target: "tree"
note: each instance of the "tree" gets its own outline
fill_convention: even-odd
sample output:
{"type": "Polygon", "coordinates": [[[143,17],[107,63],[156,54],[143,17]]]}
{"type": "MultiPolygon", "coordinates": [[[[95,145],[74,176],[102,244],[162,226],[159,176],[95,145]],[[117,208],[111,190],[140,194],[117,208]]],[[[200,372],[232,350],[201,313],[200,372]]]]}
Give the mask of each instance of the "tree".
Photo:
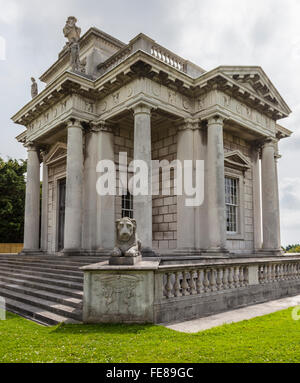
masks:
{"type": "Polygon", "coordinates": [[[27,162],[23,160],[8,159],[6,162],[0,156],[0,243],[23,243],[24,221],[25,193],[26,186],[25,175],[27,168],[27,162]]]}

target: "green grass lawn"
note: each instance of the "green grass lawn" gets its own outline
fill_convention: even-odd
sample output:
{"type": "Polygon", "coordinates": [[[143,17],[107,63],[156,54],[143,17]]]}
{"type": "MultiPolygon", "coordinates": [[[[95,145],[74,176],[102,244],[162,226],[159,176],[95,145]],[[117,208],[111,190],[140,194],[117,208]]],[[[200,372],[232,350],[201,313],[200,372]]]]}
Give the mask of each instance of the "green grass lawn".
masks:
{"type": "Polygon", "coordinates": [[[294,321],[291,317],[291,309],[230,325],[226,325],[196,334],[186,334],[173,331],[160,326],[141,325],[60,325],[53,327],[44,327],[12,314],[8,313],[6,321],[0,321],[0,362],[108,362],[112,363],[125,362],[296,362],[300,363],[300,321],[294,321]]]}

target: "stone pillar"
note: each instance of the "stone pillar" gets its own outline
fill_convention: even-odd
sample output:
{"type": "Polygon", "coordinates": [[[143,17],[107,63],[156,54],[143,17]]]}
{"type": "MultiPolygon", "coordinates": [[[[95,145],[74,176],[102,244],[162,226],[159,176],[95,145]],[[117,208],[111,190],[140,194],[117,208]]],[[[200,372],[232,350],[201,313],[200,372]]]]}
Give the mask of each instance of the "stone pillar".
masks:
{"type": "Polygon", "coordinates": [[[148,195],[142,195],[134,196],[134,217],[137,222],[138,234],[142,243],[143,253],[152,253],[152,195],[151,191],[152,187],[152,175],[151,152],[151,107],[142,103],[139,103],[133,107],[134,113],[134,160],[142,160],[146,163],[148,170],[148,195]]]}
{"type": "MultiPolygon", "coordinates": [[[[182,195],[177,196],[177,249],[187,251],[195,249],[195,207],[186,206],[186,199],[188,196],[186,195],[183,186],[182,191],[182,195]]],[[[198,123],[188,120],[178,128],[177,145],[177,159],[181,162],[183,171],[182,172],[182,180],[184,180],[184,161],[189,160],[194,161],[194,130],[198,123]]]]}
{"type": "Polygon", "coordinates": [[[26,197],[25,202],[25,212],[24,235],[24,247],[23,251],[26,252],[38,251],[40,247],[39,244],[39,235],[40,229],[39,225],[40,209],[40,160],[39,151],[36,146],[32,143],[28,143],[27,146],[28,153],[27,172],[26,197]]]}
{"type": "Polygon", "coordinates": [[[83,175],[83,136],[82,127],[79,121],[71,119],[68,123],[67,163],[66,192],[65,224],[64,239],[64,253],[70,255],[80,253],[81,245],[82,213],[82,197],[83,175]]]}
{"type": "Polygon", "coordinates": [[[256,251],[261,250],[262,246],[262,228],[261,221],[262,223],[261,204],[261,184],[260,179],[261,181],[260,168],[260,148],[255,147],[253,150],[253,156],[252,154],[253,162],[253,212],[254,234],[254,248],[256,251]]]}
{"type": "Polygon", "coordinates": [[[97,198],[96,187],[97,175],[96,170],[98,158],[97,129],[96,131],[93,125],[85,137],[85,148],[83,192],[83,214],[82,237],[82,249],[90,251],[97,250],[97,198]]]}
{"type": "MultiPolygon", "coordinates": [[[[97,247],[99,251],[103,250],[105,251],[113,249],[115,240],[115,195],[100,195],[97,193],[97,247]]],[[[97,151],[96,153],[98,161],[107,160],[114,162],[114,136],[111,128],[106,122],[102,122],[92,128],[96,134],[97,151]]]]}
{"type": "Polygon", "coordinates": [[[222,252],[226,251],[226,221],[225,198],[224,165],[223,123],[224,119],[217,115],[208,118],[207,160],[207,167],[208,171],[207,176],[207,187],[208,217],[209,239],[209,250],[213,252],[222,252]]]}
{"type": "Polygon", "coordinates": [[[280,251],[280,239],[279,234],[280,230],[279,213],[278,190],[277,175],[275,153],[275,147],[276,143],[275,139],[269,138],[264,144],[262,150],[262,207],[263,229],[263,250],[272,251],[280,251]]]}
{"type": "Polygon", "coordinates": [[[42,198],[41,219],[41,249],[45,252],[47,252],[48,248],[48,166],[47,166],[45,161],[47,153],[45,151],[41,153],[43,160],[43,172],[42,193],[42,198]]]}

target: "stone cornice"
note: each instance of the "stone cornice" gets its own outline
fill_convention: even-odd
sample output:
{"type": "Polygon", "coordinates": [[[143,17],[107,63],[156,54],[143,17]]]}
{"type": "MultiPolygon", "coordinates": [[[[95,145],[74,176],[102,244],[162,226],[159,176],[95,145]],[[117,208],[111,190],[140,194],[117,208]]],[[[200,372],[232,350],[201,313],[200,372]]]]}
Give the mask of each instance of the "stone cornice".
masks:
{"type": "MultiPolygon", "coordinates": [[[[27,125],[56,102],[69,94],[76,93],[95,100],[100,99],[115,91],[136,77],[142,76],[151,78],[153,81],[158,82],[172,89],[176,89],[180,93],[189,97],[193,98],[202,93],[207,92],[213,89],[218,89],[231,94],[233,98],[241,98],[246,105],[250,105],[255,109],[268,116],[274,119],[281,118],[287,115],[281,110],[259,96],[233,79],[220,72],[218,68],[210,72],[205,73],[197,79],[193,79],[186,74],[157,59],[144,51],[138,50],[116,66],[95,81],[86,78],[77,74],[69,72],[65,72],[60,76],[50,85],[45,88],[40,94],[21,109],[17,114],[12,117],[13,121],[22,125],[27,125]]],[[[196,117],[202,117],[201,110],[196,117]]]]}

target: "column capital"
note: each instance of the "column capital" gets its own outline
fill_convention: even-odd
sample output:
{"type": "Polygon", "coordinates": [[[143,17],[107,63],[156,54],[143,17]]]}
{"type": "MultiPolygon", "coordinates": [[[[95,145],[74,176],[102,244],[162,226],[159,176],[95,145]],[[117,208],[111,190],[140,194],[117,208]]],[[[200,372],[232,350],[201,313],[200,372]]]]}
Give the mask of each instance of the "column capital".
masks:
{"type": "Polygon", "coordinates": [[[193,131],[199,129],[200,129],[199,122],[201,121],[197,118],[198,119],[186,118],[188,119],[184,119],[184,120],[177,123],[176,124],[178,131],[193,130],[193,131]]]}
{"type": "Polygon", "coordinates": [[[102,121],[92,122],[91,121],[90,128],[91,132],[98,133],[98,132],[102,132],[113,133],[112,124],[108,123],[107,121],[101,120],[102,121]]]}
{"type": "Polygon", "coordinates": [[[146,100],[140,100],[131,104],[128,108],[129,109],[133,110],[134,114],[134,115],[143,114],[151,115],[152,110],[153,110],[157,108],[157,106],[146,100]]]}
{"type": "Polygon", "coordinates": [[[24,146],[27,150],[28,151],[38,151],[39,149],[38,145],[32,141],[26,141],[26,144],[25,142],[24,146]]]}
{"type": "Polygon", "coordinates": [[[223,127],[224,121],[228,118],[223,115],[215,113],[216,114],[209,115],[211,116],[206,117],[207,123],[208,121],[208,126],[213,125],[222,125],[223,127]]]}
{"type": "Polygon", "coordinates": [[[261,143],[261,147],[264,148],[271,147],[275,149],[276,149],[276,145],[278,144],[278,140],[276,138],[272,137],[268,137],[264,139],[261,143]]]}
{"type": "Polygon", "coordinates": [[[83,129],[82,125],[80,121],[80,120],[73,118],[69,118],[71,119],[67,120],[67,128],[74,128],[74,127],[83,129]]]}

